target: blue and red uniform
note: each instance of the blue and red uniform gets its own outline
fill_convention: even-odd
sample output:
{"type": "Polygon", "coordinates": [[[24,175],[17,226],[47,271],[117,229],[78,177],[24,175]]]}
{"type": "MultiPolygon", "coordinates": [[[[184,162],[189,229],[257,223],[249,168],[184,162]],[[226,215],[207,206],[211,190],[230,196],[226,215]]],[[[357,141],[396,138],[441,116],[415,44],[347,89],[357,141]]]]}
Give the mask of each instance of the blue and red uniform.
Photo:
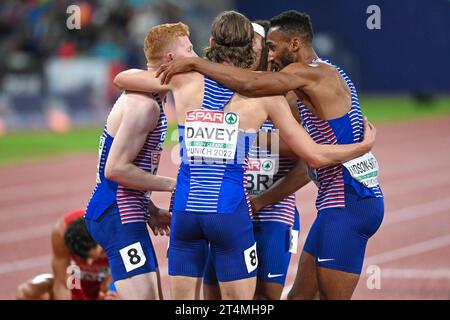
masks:
{"type": "MultiPolygon", "coordinates": [[[[266,206],[259,211],[252,213],[253,231],[257,246],[258,263],[257,276],[258,281],[280,283],[284,286],[292,252],[296,252],[296,247],[292,248],[297,242],[300,227],[300,218],[295,203],[295,193],[274,204],[266,206]],[[291,239],[291,237],[297,237],[297,239],[291,239]]],[[[265,150],[254,144],[250,151],[247,172],[247,191],[250,197],[258,195],[266,190],[292,170],[295,165],[296,161],[265,150]]],[[[210,285],[217,284],[213,255],[210,253],[204,276],[204,282],[210,285]]],[[[274,132],[274,124],[268,120],[261,126],[260,130],[266,132],[274,132]]]]}
{"type": "MultiPolygon", "coordinates": [[[[315,170],[310,170],[312,178],[319,188],[316,203],[318,214],[305,243],[304,250],[315,257],[317,266],[334,269],[357,274],[361,273],[367,241],[378,229],[383,219],[384,213],[384,198],[378,183],[364,184],[357,180],[345,165],[335,165],[315,170]]],[[[323,144],[348,144],[362,141],[364,133],[363,118],[355,85],[340,67],[334,66],[347,84],[352,96],[351,108],[348,113],[339,118],[330,120],[324,120],[317,117],[299,100],[298,104],[300,108],[302,123],[306,130],[316,143],[323,144]]],[[[357,158],[362,159],[357,168],[360,174],[367,170],[368,174],[373,174],[377,175],[377,171],[368,171],[374,167],[363,158],[357,158]]],[[[328,60],[317,59],[323,63],[329,63],[328,60]]],[[[377,161],[370,157],[369,161],[377,161]]]]}
{"type": "MultiPolygon", "coordinates": [[[[109,259],[113,280],[117,281],[141,274],[155,271],[157,267],[156,257],[147,228],[147,223],[149,216],[148,212],[150,197],[149,192],[130,189],[106,178],[104,172],[110,149],[114,138],[107,132],[106,125],[100,140],[99,157],[97,177],[97,182],[86,211],[86,223],[92,236],[104,249],[109,259]]],[[[167,129],[167,120],[159,95],[154,93],[153,97],[160,107],[160,114],[156,128],[148,134],[144,145],[134,161],[135,166],[156,175],[167,129]]]]}
{"type": "Polygon", "coordinates": [[[250,204],[246,190],[247,181],[245,173],[248,162],[248,152],[256,136],[256,133],[246,133],[232,126],[238,124],[238,114],[225,112],[224,109],[233,96],[234,92],[205,77],[205,87],[202,108],[188,113],[185,125],[179,125],[181,156],[182,162],[179,169],[174,199],[169,251],[169,275],[176,276],[203,277],[209,245],[213,251],[218,281],[232,281],[256,276],[257,258],[253,228],[250,216],[251,212],[250,204]],[[215,141],[208,138],[215,133],[215,141]]]}

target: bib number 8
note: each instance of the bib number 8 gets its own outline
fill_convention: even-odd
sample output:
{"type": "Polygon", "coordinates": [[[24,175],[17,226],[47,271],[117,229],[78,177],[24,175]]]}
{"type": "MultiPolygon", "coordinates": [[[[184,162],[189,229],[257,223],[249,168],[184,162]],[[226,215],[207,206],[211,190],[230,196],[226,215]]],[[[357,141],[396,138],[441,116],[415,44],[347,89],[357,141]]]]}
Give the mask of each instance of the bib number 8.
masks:
{"type": "Polygon", "coordinates": [[[130,259],[130,263],[133,265],[139,264],[141,260],[141,258],[138,254],[137,249],[133,248],[129,250],[128,251],[127,253],[130,259]]]}
{"type": "Polygon", "coordinates": [[[244,251],[244,256],[247,269],[248,273],[250,273],[254,271],[257,268],[258,264],[258,260],[256,248],[256,241],[255,244],[249,248],[244,251]]]}
{"type": "Polygon", "coordinates": [[[144,253],[141,245],[140,242],[137,242],[124,248],[119,251],[126,270],[128,272],[132,271],[144,265],[146,261],[146,257],[144,253]]]}

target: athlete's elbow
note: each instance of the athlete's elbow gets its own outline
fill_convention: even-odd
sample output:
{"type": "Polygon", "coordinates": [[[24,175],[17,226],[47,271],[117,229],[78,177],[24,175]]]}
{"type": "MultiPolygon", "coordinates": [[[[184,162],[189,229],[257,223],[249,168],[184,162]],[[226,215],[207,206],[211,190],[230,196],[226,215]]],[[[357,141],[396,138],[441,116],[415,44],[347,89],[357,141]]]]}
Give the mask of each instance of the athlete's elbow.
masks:
{"type": "Polygon", "coordinates": [[[304,158],[304,160],[308,165],[310,167],[316,169],[326,166],[327,164],[321,157],[314,155],[312,156],[311,156],[304,158]]]}
{"type": "Polygon", "coordinates": [[[123,75],[120,73],[116,75],[113,81],[113,84],[120,89],[124,89],[123,79],[123,75]]]}
{"type": "Polygon", "coordinates": [[[120,180],[123,171],[119,165],[112,163],[110,163],[108,162],[105,168],[105,177],[110,180],[115,181],[120,180]]]}

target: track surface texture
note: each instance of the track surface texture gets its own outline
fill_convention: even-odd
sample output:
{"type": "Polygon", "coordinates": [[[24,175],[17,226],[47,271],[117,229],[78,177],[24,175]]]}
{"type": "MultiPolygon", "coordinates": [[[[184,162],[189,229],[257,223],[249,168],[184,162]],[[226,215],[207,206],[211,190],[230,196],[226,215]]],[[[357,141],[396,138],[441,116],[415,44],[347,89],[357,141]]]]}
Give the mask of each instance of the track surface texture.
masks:
{"type": "MultiPolygon", "coordinates": [[[[381,166],[380,182],[385,195],[385,218],[379,230],[369,241],[362,276],[352,299],[450,299],[450,118],[407,122],[395,124],[378,125],[377,144],[373,150],[381,166]],[[367,272],[370,265],[378,266],[381,273],[380,289],[370,289],[367,284],[371,274],[367,272]]],[[[84,206],[88,200],[95,181],[96,154],[78,154],[59,157],[49,161],[0,168],[0,299],[14,299],[17,284],[41,273],[51,272],[50,261],[50,229],[57,219],[67,211],[84,206]]],[[[301,215],[300,252],[307,234],[316,214],[314,206],[316,189],[311,182],[307,187],[298,192],[297,202],[301,215]]],[[[161,271],[165,298],[170,299],[165,253],[167,246],[167,237],[153,237],[161,271]]],[[[176,176],[177,166],[170,161],[170,154],[165,152],[158,172],[163,175],[176,176]]],[[[292,256],[283,298],[291,287],[294,279],[300,254],[292,256]]],[[[168,207],[169,194],[154,193],[153,198],[157,205],[168,207]]]]}

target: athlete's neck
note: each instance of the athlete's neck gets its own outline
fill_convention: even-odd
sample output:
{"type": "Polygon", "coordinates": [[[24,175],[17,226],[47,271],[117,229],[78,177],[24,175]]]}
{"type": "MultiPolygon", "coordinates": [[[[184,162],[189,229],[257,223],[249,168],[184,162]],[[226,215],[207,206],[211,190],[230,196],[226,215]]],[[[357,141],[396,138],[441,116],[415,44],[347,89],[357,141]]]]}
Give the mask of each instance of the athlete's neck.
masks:
{"type": "Polygon", "coordinates": [[[297,58],[295,62],[299,62],[307,64],[310,64],[313,60],[319,58],[312,47],[306,47],[302,50],[299,50],[301,51],[297,54],[297,58]]]}

